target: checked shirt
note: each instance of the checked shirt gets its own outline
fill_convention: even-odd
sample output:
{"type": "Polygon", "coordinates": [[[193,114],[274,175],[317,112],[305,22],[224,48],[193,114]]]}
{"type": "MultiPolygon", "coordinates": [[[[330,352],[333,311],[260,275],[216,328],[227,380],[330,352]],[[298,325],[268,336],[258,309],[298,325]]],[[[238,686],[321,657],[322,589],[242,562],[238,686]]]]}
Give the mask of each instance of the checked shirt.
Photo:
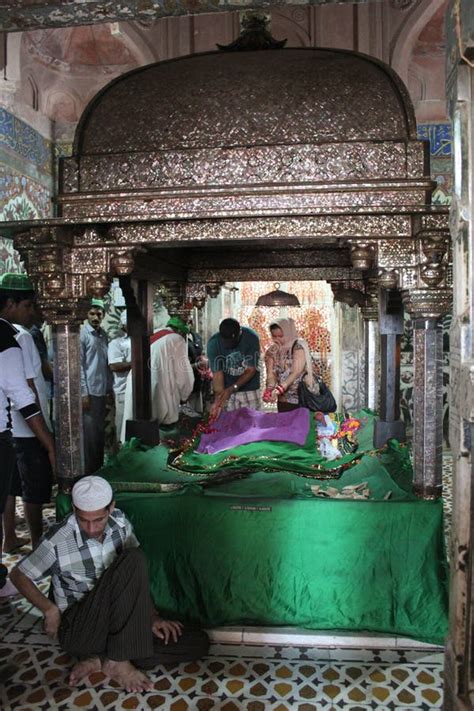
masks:
{"type": "Polygon", "coordinates": [[[109,518],[102,542],[86,536],[81,530],[73,513],[59,523],[51,527],[39,542],[36,548],[19,563],[18,569],[31,579],[36,580],[51,575],[55,602],[61,612],[82,598],[94,588],[99,578],[123,550],[139,546],[131,524],[120,510],[114,509],[109,518]]]}

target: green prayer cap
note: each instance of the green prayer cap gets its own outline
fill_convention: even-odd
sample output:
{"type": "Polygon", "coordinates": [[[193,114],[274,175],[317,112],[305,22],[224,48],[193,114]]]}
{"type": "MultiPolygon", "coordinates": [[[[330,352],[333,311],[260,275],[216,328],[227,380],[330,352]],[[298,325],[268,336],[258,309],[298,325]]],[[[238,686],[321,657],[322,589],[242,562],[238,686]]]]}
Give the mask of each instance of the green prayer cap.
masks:
{"type": "Polygon", "coordinates": [[[34,291],[34,287],[27,274],[23,273],[7,273],[0,275],[0,289],[12,291],[34,291]]]}
{"type": "Polygon", "coordinates": [[[185,335],[189,334],[190,330],[189,326],[186,323],[181,317],[177,316],[171,316],[166,325],[176,330],[185,335]]]}
{"type": "Polygon", "coordinates": [[[101,299],[96,298],[92,298],[91,301],[91,306],[101,308],[103,311],[104,309],[104,301],[101,299]]]}

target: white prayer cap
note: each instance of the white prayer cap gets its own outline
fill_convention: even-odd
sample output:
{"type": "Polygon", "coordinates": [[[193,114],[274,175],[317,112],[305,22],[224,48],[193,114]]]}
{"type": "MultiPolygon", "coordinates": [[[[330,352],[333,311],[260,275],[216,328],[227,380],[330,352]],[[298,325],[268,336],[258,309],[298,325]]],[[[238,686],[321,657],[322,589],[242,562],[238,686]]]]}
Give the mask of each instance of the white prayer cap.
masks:
{"type": "Polygon", "coordinates": [[[126,309],[122,311],[120,315],[120,321],[121,325],[127,325],[127,311],[126,309]]]}
{"type": "Polygon", "coordinates": [[[109,483],[102,477],[92,475],[83,477],[74,484],[72,491],[72,502],[75,507],[83,511],[96,511],[107,507],[111,502],[113,498],[113,492],[109,483]]]}

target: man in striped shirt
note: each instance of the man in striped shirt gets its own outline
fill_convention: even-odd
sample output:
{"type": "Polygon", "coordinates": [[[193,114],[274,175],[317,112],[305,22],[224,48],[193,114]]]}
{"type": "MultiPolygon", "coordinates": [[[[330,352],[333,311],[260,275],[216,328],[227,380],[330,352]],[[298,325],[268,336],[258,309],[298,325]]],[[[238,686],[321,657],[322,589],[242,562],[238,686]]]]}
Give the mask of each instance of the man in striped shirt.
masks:
{"type": "Polygon", "coordinates": [[[12,580],[22,594],[43,613],[46,634],[59,640],[63,649],[78,659],[69,677],[69,683],[74,686],[94,671],[102,671],[128,691],[145,691],[152,688],[152,681],[136,667],[150,668],[160,663],[190,661],[207,654],[208,638],[203,631],[183,628],[181,623],[160,618],[151,601],[146,563],[130,523],[122,512],[115,508],[112,489],[106,480],[97,476],[87,476],[77,481],[72,490],[73,513],[47,531],[35,549],[18,564],[11,574],[12,580]],[[54,601],[45,597],[33,581],[51,575],[54,601]]]}
{"type": "MultiPolygon", "coordinates": [[[[0,460],[2,464],[0,475],[0,514],[3,514],[6,499],[10,489],[15,462],[15,453],[13,447],[11,431],[11,404],[20,412],[28,426],[46,450],[54,472],[55,462],[54,441],[45,423],[34,394],[27,382],[24,371],[20,345],[15,338],[17,331],[11,323],[15,321],[27,321],[34,307],[34,291],[31,283],[25,274],[15,274],[5,273],[0,278],[0,460]]],[[[0,563],[0,596],[16,592],[7,580],[7,568],[0,563]]],[[[0,516],[0,562],[2,553],[3,531],[0,516]]]]}

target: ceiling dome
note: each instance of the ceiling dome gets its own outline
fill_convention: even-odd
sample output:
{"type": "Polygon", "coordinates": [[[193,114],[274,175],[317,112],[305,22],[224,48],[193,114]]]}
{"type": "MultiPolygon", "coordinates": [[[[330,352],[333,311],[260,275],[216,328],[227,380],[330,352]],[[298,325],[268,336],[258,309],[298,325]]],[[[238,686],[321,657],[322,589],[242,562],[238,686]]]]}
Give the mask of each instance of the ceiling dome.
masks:
{"type": "Polygon", "coordinates": [[[245,52],[211,53],[158,63],[129,73],[114,81],[96,96],[84,113],[76,134],[76,155],[195,148],[287,144],[308,144],[347,141],[374,141],[416,138],[414,114],[410,101],[402,83],[389,67],[363,55],[342,51],[304,48],[245,52]]]}

